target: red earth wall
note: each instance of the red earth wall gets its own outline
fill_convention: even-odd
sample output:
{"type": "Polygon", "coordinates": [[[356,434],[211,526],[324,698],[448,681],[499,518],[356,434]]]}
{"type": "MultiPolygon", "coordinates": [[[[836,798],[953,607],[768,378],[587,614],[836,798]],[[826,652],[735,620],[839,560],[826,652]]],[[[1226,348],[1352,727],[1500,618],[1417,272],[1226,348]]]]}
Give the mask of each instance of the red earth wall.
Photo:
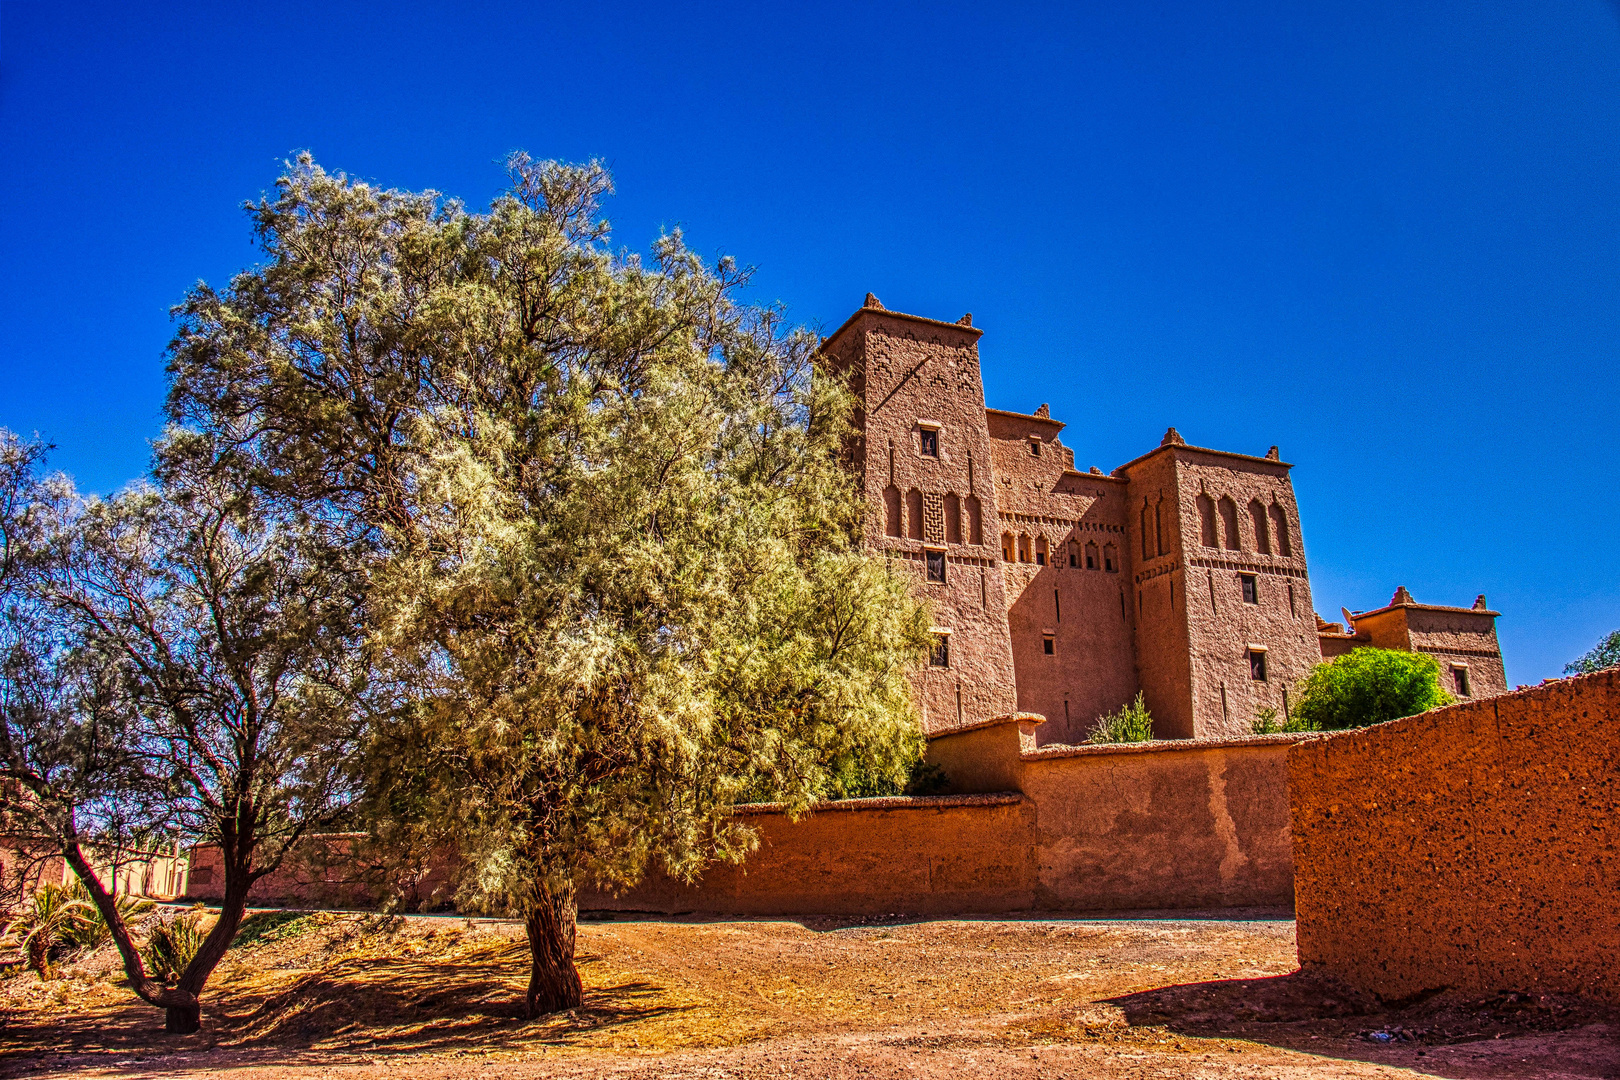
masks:
{"type": "Polygon", "coordinates": [[[1289,754],[1299,956],[1302,966],[1323,968],[1387,1000],[1439,989],[1569,992],[1620,1001],[1620,827],[1620,671],[1611,670],[1300,743],[1289,754]]]}

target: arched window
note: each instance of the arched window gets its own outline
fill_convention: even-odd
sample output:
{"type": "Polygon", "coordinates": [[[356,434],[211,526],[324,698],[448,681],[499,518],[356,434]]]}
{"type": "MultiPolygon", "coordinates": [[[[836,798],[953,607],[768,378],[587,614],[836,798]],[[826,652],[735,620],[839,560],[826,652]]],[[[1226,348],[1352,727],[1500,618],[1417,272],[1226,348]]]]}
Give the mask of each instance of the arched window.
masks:
{"type": "Polygon", "coordinates": [[[1217,534],[1215,508],[1213,500],[1206,494],[1201,493],[1197,497],[1197,507],[1200,519],[1201,533],[1201,542],[1204,547],[1216,548],[1220,545],[1217,534]]]}
{"type": "Polygon", "coordinates": [[[892,537],[899,537],[903,535],[903,529],[901,511],[901,498],[899,490],[894,485],[889,485],[883,492],[885,515],[885,535],[892,537]]]}
{"type": "Polygon", "coordinates": [[[912,539],[917,540],[923,539],[922,493],[917,489],[913,488],[908,491],[906,500],[907,536],[912,539]]]}
{"type": "Polygon", "coordinates": [[[1255,550],[1263,554],[1271,554],[1267,512],[1265,507],[1257,498],[1249,503],[1249,515],[1251,519],[1254,534],[1255,550]]]}
{"type": "Polygon", "coordinates": [[[961,544],[963,538],[962,533],[960,499],[953,493],[947,493],[944,499],[945,538],[947,543],[961,544]]]}
{"type": "Polygon", "coordinates": [[[1047,539],[1043,536],[1035,538],[1035,562],[1040,565],[1046,565],[1048,561],[1049,548],[1047,539]]]}
{"type": "Polygon", "coordinates": [[[1145,499],[1140,512],[1140,533],[1143,560],[1151,558],[1153,554],[1152,543],[1152,537],[1149,527],[1149,504],[1145,499]]]}
{"type": "Polygon", "coordinates": [[[1240,550],[1241,545],[1239,534],[1237,508],[1235,502],[1229,497],[1223,496],[1218,503],[1218,510],[1222,527],[1224,544],[1227,550],[1240,550]]]}
{"type": "Polygon", "coordinates": [[[969,495],[965,504],[967,519],[967,526],[968,542],[977,545],[983,544],[982,524],[980,502],[976,496],[969,495]]]}
{"type": "Polygon", "coordinates": [[[1018,541],[1018,561],[1024,563],[1028,563],[1032,561],[1032,544],[1031,537],[1027,534],[1020,534],[1018,541]]]}
{"type": "Polygon", "coordinates": [[[1014,540],[1013,535],[1009,532],[1002,533],[1002,556],[1005,562],[1013,562],[1015,557],[1014,552],[1014,540]]]}
{"type": "Polygon", "coordinates": [[[1103,548],[1103,567],[1106,572],[1111,573],[1118,572],[1119,566],[1116,545],[1110,542],[1105,544],[1103,548]]]}
{"type": "Polygon", "coordinates": [[[1282,556],[1287,557],[1291,556],[1291,544],[1289,524],[1286,513],[1282,507],[1274,503],[1269,507],[1269,513],[1272,525],[1272,531],[1277,553],[1282,556]]]}
{"type": "Polygon", "coordinates": [[[1084,554],[1084,568],[1088,570],[1094,570],[1099,568],[1098,557],[1099,557],[1097,545],[1093,542],[1089,542],[1085,545],[1084,554]]]}

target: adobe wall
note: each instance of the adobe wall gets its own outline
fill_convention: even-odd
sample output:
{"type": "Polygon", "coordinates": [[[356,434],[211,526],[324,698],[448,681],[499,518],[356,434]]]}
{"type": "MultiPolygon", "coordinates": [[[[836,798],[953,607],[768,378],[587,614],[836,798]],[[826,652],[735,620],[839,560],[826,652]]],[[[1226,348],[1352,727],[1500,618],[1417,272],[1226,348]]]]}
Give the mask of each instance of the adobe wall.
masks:
{"type": "Polygon", "coordinates": [[[1290,753],[1298,946],[1301,965],[1321,967],[1386,999],[1446,987],[1480,993],[1504,990],[1567,992],[1620,1000],[1620,731],[1620,671],[1611,670],[1300,743],[1290,753]]]}
{"type": "Polygon", "coordinates": [[[1015,793],[856,800],[827,804],[793,823],[780,811],[745,807],[750,822],[759,832],[760,847],[740,866],[715,864],[691,887],[659,875],[621,896],[591,891],[580,896],[581,909],[762,915],[865,914],[950,914],[1028,910],[1036,904],[1037,874],[1032,805],[1015,793]]]}
{"type": "Polygon", "coordinates": [[[1068,747],[1035,747],[1033,718],[1019,716],[1016,723],[986,724],[972,731],[931,739],[927,755],[957,786],[1011,784],[1033,804],[1040,871],[1037,904],[1051,910],[1093,910],[1290,904],[1293,891],[1287,784],[1287,751],[1301,736],[1251,736],[1243,739],[1068,747]]]}

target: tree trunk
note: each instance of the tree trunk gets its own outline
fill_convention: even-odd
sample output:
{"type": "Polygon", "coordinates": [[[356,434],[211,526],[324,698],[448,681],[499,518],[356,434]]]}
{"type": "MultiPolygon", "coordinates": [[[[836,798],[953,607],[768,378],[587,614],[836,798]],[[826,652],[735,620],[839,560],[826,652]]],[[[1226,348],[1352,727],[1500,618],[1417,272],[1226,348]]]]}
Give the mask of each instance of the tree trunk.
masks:
{"type": "Polygon", "coordinates": [[[187,1005],[171,1005],[166,1007],[165,1032],[179,1034],[190,1034],[200,1029],[200,1004],[194,1001],[187,1005]]]}
{"type": "Polygon", "coordinates": [[[530,1019],[579,1007],[583,1000],[582,984],[574,963],[576,916],[575,892],[572,886],[554,890],[543,881],[536,883],[525,919],[525,928],[531,952],[531,971],[525,1010],[530,1019]]]}

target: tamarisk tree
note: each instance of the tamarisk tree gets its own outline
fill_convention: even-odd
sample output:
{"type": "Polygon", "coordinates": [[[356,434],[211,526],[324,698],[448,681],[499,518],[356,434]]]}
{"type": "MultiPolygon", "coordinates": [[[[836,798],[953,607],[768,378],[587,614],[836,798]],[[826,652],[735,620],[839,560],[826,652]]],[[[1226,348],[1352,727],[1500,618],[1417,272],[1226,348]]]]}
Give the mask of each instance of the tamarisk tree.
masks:
{"type": "Polygon", "coordinates": [[[140,484],[109,500],[79,498],[60,482],[48,507],[50,522],[34,526],[30,602],[54,645],[11,667],[0,768],[13,785],[15,814],[28,819],[60,851],[102,913],[136,995],[166,1010],[166,1030],[184,1033],[198,1029],[201,991],[235,936],[253,883],[282,865],[310,829],[330,825],[354,795],[368,677],[349,559],[327,547],[305,520],[266,501],[233,471],[205,437],[176,433],[160,445],[158,485],[140,484]],[[224,869],[222,911],[195,955],[172,987],[148,973],[120,909],[94,867],[109,837],[117,841],[142,819],[166,834],[218,844],[224,869]]]}
{"type": "Polygon", "coordinates": [[[853,775],[898,789],[921,754],[906,672],[924,653],[927,619],[898,576],[858,548],[862,508],[839,456],[849,437],[850,394],[814,372],[815,336],[786,329],[778,312],[739,300],[749,275],[727,259],[711,267],[670,234],[645,258],[611,252],[599,204],[611,185],[601,167],[536,163],[519,154],[510,161],[511,187],[482,214],[433,195],[374,190],[300,160],[253,211],[266,263],[222,291],[196,290],[171,353],[173,419],[195,430],[242,432],[266,467],[258,483],[306,500],[331,527],[374,547],[368,602],[374,644],[410,700],[376,727],[367,757],[368,805],[380,839],[403,850],[457,852],[459,903],[523,917],[530,947],[529,1015],[575,1007],[583,994],[572,956],[578,889],[630,887],[652,867],[690,881],[710,859],[742,859],[755,837],[729,810],[738,802],[773,798],[797,813],[853,775]]]}

